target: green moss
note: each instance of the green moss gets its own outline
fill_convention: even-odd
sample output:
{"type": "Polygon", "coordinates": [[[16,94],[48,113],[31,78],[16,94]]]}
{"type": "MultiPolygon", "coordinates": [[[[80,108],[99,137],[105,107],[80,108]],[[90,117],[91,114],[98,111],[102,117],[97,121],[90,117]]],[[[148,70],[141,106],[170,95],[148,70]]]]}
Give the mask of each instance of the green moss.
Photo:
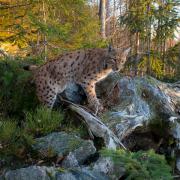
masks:
{"type": "Polygon", "coordinates": [[[72,152],[74,150],[81,146],[82,142],[83,144],[82,140],[78,139],[80,140],[76,139],[76,141],[73,140],[75,139],[69,141],[68,149],[69,147],[72,152]]]}
{"type": "Polygon", "coordinates": [[[152,85],[157,85],[158,84],[156,79],[150,76],[146,75],[145,77],[148,83],[150,83],[152,85]]]}
{"type": "Polygon", "coordinates": [[[63,173],[67,171],[67,169],[61,167],[59,167],[55,169],[57,170],[57,171],[61,173],[63,173]]]}
{"type": "Polygon", "coordinates": [[[173,179],[172,175],[171,174],[171,169],[169,165],[167,163],[164,156],[157,154],[152,150],[145,152],[141,151],[137,152],[130,152],[122,150],[116,150],[118,151],[110,150],[103,150],[102,149],[101,154],[106,157],[111,157],[115,164],[125,168],[126,170],[126,175],[125,175],[127,180],[142,180],[146,179],[151,180],[151,179],[156,180],[162,179],[165,180],[169,180],[173,179]]]}

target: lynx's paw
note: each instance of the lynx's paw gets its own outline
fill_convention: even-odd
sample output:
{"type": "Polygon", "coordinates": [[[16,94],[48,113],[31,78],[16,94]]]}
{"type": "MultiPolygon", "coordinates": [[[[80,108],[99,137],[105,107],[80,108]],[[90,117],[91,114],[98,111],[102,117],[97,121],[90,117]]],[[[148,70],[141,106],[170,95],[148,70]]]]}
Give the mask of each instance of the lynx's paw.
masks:
{"type": "Polygon", "coordinates": [[[95,103],[94,103],[92,108],[95,114],[96,115],[100,113],[104,110],[103,106],[99,101],[95,103]]]}

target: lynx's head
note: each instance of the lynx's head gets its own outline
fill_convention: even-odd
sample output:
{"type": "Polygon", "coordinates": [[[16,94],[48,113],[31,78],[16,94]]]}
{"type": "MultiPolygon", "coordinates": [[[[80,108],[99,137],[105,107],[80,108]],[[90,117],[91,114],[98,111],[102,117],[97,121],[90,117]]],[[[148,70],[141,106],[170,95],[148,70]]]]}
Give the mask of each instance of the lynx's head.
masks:
{"type": "Polygon", "coordinates": [[[130,51],[131,48],[121,49],[123,48],[119,49],[121,48],[113,48],[110,46],[108,50],[108,54],[107,57],[104,62],[105,66],[105,68],[109,68],[113,70],[114,71],[118,71],[122,69],[124,65],[127,60],[127,56],[130,51]]]}

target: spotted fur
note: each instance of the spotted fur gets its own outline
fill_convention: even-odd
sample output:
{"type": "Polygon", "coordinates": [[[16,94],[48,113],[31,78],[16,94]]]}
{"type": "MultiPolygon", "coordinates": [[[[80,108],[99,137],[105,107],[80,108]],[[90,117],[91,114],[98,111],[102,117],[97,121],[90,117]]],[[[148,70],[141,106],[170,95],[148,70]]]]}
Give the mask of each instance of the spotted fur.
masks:
{"type": "Polygon", "coordinates": [[[97,114],[98,108],[103,109],[99,102],[96,96],[95,88],[95,84],[99,81],[105,78],[110,72],[115,71],[122,69],[125,62],[127,54],[128,54],[129,50],[115,49],[110,48],[105,49],[95,48],[97,49],[79,50],[63,54],[58,58],[52,61],[50,61],[43,65],[37,68],[34,72],[34,76],[36,87],[38,97],[41,102],[51,108],[52,108],[55,102],[58,93],[63,92],[66,88],[68,84],[74,82],[82,86],[87,96],[89,105],[97,114]]]}

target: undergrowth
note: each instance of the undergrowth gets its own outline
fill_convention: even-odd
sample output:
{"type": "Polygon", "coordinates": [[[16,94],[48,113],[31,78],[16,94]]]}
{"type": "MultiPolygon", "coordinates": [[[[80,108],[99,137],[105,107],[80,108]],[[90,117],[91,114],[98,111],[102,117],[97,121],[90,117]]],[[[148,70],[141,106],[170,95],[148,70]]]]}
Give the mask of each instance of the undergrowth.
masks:
{"type": "Polygon", "coordinates": [[[17,122],[17,120],[4,119],[1,118],[0,123],[0,142],[1,146],[0,151],[0,155],[12,155],[20,157],[24,157],[26,152],[30,148],[34,141],[34,138],[38,137],[40,135],[44,135],[53,131],[55,131],[59,129],[64,116],[62,112],[55,111],[51,111],[47,108],[43,107],[38,107],[35,112],[31,111],[32,112],[27,112],[25,113],[26,115],[23,123],[20,126],[17,122]]]}
{"type": "Polygon", "coordinates": [[[26,115],[25,129],[26,131],[31,133],[32,134],[40,135],[49,133],[55,130],[59,127],[60,127],[60,123],[61,123],[63,119],[63,115],[62,111],[61,113],[57,111],[53,111],[49,109],[44,107],[40,107],[34,112],[36,113],[31,112],[27,112],[25,113],[26,115]]]}
{"type": "Polygon", "coordinates": [[[171,173],[171,169],[169,165],[167,163],[164,156],[162,155],[156,154],[153,150],[145,151],[147,152],[142,151],[134,152],[130,152],[123,150],[109,150],[105,149],[101,151],[102,156],[111,158],[115,164],[125,168],[126,172],[125,173],[125,179],[128,180],[145,180],[143,179],[150,180],[161,180],[159,179],[165,180],[169,180],[173,179],[171,173]]]}
{"type": "MultiPolygon", "coordinates": [[[[0,90],[1,88],[0,95],[0,111],[3,115],[11,117],[16,117],[20,119],[23,118],[23,111],[32,110],[36,108],[38,104],[38,102],[37,98],[35,94],[35,88],[33,83],[32,82],[32,73],[23,69],[24,61],[22,60],[17,59],[13,60],[9,59],[1,59],[0,62],[0,90]]],[[[38,63],[38,59],[36,62],[34,59],[34,63],[38,63]]],[[[27,63],[25,64],[30,63],[31,62],[25,62],[27,63]]]]}

